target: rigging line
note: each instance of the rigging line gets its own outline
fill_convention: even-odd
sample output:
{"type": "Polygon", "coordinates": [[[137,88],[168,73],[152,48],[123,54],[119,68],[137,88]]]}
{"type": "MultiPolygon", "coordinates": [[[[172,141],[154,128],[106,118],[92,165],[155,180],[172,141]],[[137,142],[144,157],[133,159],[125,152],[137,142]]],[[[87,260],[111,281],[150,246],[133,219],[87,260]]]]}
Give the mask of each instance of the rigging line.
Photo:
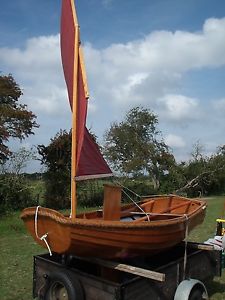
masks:
{"type": "MultiPolygon", "coordinates": [[[[148,220],[149,221],[150,221],[150,217],[149,217],[148,213],[147,213],[136,203],[124,189],[125,187],[118,182],[116,183],[121,186],[123,188],[123,192],[134,204],[134,205],[138,207],[138,209],[140,209],[146,216],[148,220]]],[[[137,197],[139,196],[140,198],[140,196],[133,192],[133,195],[134,193],[137,197]]],[[[127,189],[129,190],[128,187],[127,189]]],[[[130,191],[132,192],[131,189],[130,191]]]]}
{"type": "Polygon", "coordinates": [[[127,187],[123,185],[119,182],[117,181],[113,181],[117,184],[120,185],[123,189],[124,190],[125,189],[132,193],[133,194],[137,197],[141,199],[143,197],[139,195],[132,190],[127,187]]]}
{"type": "Polygon", "coordinates": [[[122,188],[127,190],[133,194],[137,197],[141,199],[146,198],[156,197],[160,197],[163,195],[140,195],[134,192],[134,191],[123,185],[119,182],[115,180],[114,181],[114,182],[122,187],[122,188]]]}
{"type": "Polygon", "coordinates": [[[42,236],[40,237],[38,233],[38,211],[41,206],[37,206],[36,208],[35,217],[35,232],[36,236],[39,240],[44,241],[49,252],[49,255],[52,256],[52,252],[48,243],[46,239],[48,235],[48,233],[46,233],[42,236]]]}
{"type": "Polygon", "coordinates": [[[187,248],[188,240],[187,242],[188,234],[188,217],[186,214],[184,215],[186,219],[185,226],[186,226],[185,231],[185,244],[184,257],[183,272],[183,280],[187,279],[186,278],[186,274],[187,258],[187,248]]]}

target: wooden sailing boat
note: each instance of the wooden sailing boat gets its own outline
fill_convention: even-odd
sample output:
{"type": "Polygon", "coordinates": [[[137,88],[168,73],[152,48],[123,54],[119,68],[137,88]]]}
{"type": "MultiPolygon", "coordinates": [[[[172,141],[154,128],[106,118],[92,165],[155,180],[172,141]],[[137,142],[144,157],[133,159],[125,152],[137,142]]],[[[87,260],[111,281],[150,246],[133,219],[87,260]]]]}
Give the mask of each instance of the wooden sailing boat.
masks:
{"type": "Polygon", "coordinates": [[[79,28],[73,0],[62,0],[61,33],[61,48],[63,68],[70,102],[73,114],[72,131],[71,210],[71,216],[66,216],[54,210],[40,207],[33,207],[24,209],[21,216],[28,230],[36,241],[51,252],[75,254],[81,256],[90,256],[108,258],[120,258],[145,254],[149,255],[170,248],[184,239],[189,231],[204,220],[206,205],[205,201],[191,200],[174,195],[150,197],[139,202],[121,206],[121,187],[106,185],[104,191],[103,210],[76,215],[77,202],[76,197],[76,180],[113,176],[111,171],[85,126],[87,109],[88,91],[82,52],[79,35],[79,28]]]}

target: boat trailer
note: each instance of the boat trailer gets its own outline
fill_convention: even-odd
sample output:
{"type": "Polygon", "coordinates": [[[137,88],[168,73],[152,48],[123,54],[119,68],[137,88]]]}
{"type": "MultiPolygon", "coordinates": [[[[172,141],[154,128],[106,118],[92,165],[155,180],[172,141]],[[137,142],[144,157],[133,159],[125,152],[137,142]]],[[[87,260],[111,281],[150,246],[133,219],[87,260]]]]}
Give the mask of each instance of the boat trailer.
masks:
{"type": "Polygon", "coordinates": [[[93,258],[84,258],[68,255],[62,255],[54,254],[50,256],[46,254],[34,256],[33,289],[33,297],[42,300],[140,300],[146,299],[159,300],[194,300],[209,299],[206,286],[208,282],[216,276],[221,276],[222,268],[222,251],[214,250],[213,246],[197,243],[189,242],[185,244],[184,242],[165,252],[151,257],[139,257],[117,261],[112,261],[93,258]]]}

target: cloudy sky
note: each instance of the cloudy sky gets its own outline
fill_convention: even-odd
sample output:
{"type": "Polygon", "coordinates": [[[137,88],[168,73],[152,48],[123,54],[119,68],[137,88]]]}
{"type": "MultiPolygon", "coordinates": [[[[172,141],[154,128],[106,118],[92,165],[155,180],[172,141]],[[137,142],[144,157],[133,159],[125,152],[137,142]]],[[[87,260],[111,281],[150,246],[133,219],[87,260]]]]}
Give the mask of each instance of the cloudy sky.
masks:
{"type": "MultiPolygon", "coordinates": [[[[159,127],[167,144],[172,148],[174,154],[178,160],[189,159],[194,142],[203,143],[206,155],[215,152],[218,146],[225,143],[225,0],[77,0],[76,4],[84,52],[91,98],[89,104],[88,125],[101,141],[104,133],[110,126],[111,122],[122,120],[125,113],[131,108],[138,105],[151,109],[159,117],[159,127]]],[[[20,99],[37,115],[40,128],[35,131],[35,135],[24,141],[27,147],[39,144],[49,144],[50,139],[61,129],[69,129],[71,124],[71,115],[62,70],[59,45],[59,33],[61,0],[14,0],[12,1],[1,1],[0,20],[0,68],[1,74],[11,73],[22,89],[24,94],[20,99]]],[[[34,163],[30,170],[36,170],[34,163]]]]}

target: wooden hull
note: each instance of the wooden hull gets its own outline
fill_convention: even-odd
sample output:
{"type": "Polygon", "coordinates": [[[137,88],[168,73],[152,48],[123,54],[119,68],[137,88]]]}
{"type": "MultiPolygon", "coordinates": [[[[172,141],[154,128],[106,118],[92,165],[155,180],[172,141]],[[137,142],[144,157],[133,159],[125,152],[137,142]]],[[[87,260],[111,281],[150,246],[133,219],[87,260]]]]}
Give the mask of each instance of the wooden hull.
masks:
{"type": "Polygon", "coordinates": [[[106,258],[123,258],[141,255],[150,255],[167,249],[175,245],[184,239],[187,232],[190,232],[194,227],[203,222],[205,214],[206,202],[197,200],[190,200],[180,197],[171,195],[148,199],[138,203],[148,215],[148,217],[134,205],[125,205],[120,210],[120,220],[104,220],[103,212],[99,211],[81,214],[73,220],[53,210],[41,207],[37,210],[35,207],[26,209],[22,212],[21,217],[25,223],[28,230],[39,245],[46,247],[45,242],[39,238],[47,233],[46,239],[52,252],[74,254],[80,256],[88,256],[106,258]]]}

